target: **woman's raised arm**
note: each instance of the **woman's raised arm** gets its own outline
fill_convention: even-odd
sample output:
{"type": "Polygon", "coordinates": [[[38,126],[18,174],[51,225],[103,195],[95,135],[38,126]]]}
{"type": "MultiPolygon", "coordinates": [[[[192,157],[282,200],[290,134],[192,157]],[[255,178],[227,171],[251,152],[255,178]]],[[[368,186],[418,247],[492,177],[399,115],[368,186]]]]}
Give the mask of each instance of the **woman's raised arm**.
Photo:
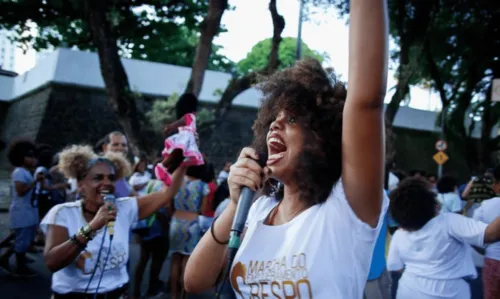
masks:
{"type": "Polygon", "coordinates": [[[353,210],[360,219],[373,227],[377,224],[381,209],[381,204],[383,197],[383,189],[385,150],[383,103],[386,90],[388,45],[387,5],[386,0],[351,0],[350,6],[349,60],[348,91],[343,116],[342,149],[342,179],[346,196],[353,210]]]}

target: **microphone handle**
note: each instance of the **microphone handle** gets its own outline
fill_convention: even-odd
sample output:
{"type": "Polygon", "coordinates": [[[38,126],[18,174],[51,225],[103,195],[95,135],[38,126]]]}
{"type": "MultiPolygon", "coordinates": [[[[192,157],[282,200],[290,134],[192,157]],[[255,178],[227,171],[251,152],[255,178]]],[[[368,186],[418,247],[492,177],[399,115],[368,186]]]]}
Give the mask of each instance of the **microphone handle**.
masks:
{"type": "Polygon", "coordinates": [[[115,221],[109,221],[107,225],[107,230],[110,236],[114,236],[114,229],[115,221]]]}
{"type": "Polygon", "coordinates": [[[228,246],[229,249],[233,248],[235,249],[239,248],[241,239],[240,237],[244,230],[250,208],[251,207],[255,192],[247,187],[243,187],[241,192],[232,226],[230,236],[230,240],[228,246]]]}

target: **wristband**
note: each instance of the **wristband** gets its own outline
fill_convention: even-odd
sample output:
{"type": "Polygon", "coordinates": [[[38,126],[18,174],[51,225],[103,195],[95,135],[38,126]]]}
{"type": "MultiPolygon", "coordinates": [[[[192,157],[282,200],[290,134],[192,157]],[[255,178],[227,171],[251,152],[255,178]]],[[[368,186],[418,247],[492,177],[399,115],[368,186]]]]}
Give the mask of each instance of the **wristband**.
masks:
{"type": "Polygon", "coordinates": [[[229,242],[229,240],[224,242],[220,241],[215,235],[214,227],[215,225],[215,221],[219,218],[217,217],[213,220],[210,230],[212,237],[216,243],[220,244],[221,245],[227,245],[229,242]]]}
{"type": "Polygon", "coordinates": [[[87,224],[86,226],[82,227],[78,230],[78,235],[80,235],[84,238],[85,238],[87,242],[91,240],[95,237],[96,233],[96,232],[91,229],[87,224]]]}
{"type": "Polygon", "coordinates": [[[82,251],[86,248],[87,245],[82,243],[77,239],[77,235],[76,234],[74,235],[70,238],[70,241],[74,244],[82,251]]]}

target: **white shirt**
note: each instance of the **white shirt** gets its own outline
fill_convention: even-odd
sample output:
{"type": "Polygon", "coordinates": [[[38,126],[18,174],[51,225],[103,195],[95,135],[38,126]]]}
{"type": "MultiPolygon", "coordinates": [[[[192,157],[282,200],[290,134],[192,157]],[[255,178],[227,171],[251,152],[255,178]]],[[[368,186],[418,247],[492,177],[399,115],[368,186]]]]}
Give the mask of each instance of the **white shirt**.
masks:
{"type": "MultiPolygon", "coordinates": [[[[100,247],[104,236],[104,242],[99,261],[101,266],[99,266],[88,290],[89,293],[95,293],[99,279],[103,273],[102,268],[105,261],[104,274],[98,292],[101,293],[112,291],[126,284],[129,280],[126,264],[129,256],[129,231],[132,223],[136,221],[138,217],[138,207],[136,198],[117,198],[117,218],[115,222],[115,233],[112,241],[111,250],[106,262],[106,258],[110,244],[110,239],[108,234],[104,235],[104,228],[98,231],[96,236],[88,244],[86,249],[69,265],[53,274],[52,279],[52,290],[61,294],[72,292],[84,292],[88,284],[92,272],[95,266],[100,247]]],[[[48,226],[52,224],[67,228],[70,237],[77,233],[79,229],[87,224],[82,213],[81,201],[58,204],[52,208],[41,222],[41,228],[46,235],[48,226]]]]}
{"type": "Polygon", "coordinates": [[[388,183],[388,187],[389,191],[391,191],[398,187],[399,182],[399,178],[391,172],[389,174],[388,183]]]}
{"type": "MultiPolygon", "coordinates": [[[[483,201],[481,204],[474,212],[473,218],[478,220],[489,224],[494,221],[498,217],[500,217],[500,197],[496,197],[491,199],[483,201]]],[[[485,255],[488,258],[500,261],[500,242],[496,242],[486,246],[486,250],[485,255]]]]}
{"type": "Polygon", "coordinates": [[[460,198],[458,194],[454,193],[441,193],[437,194],[437,199],[440,203],[441,204],[441,208],[440,213],[444,213],[451,212],[451,213],[460,212],[462,209],[462,203],[460,198]]]}
{"type": "MultiPolygon", "coordinates": [[[[237,298],[288,298],[311,298],[320,299],[343,298],[355,299],[362,298],[369,270],[375,243],[383,220],[381,216],[376,228],[371,227],[356,216],[346,199],[342,184],[338,182],[326,202],[312,206],[287,223],[275,226],[264,225],[263,221],[278,202],[275,198],[262,196],[252,206],[249,214],[246,233],[235,259],[231,272],[230,279],[237,298]]],[[[388,205],[388,198],[384,195],[381,215],[384,215],[388,205]]]]}
{"type": "Polygon", "coordinates": [[[223,170],[221,171],[220,171],[218,175],[217,180],[218,185],[219,185],[228,179],[229,174],[230,173],[224,170],[223,170]]]}
{"type": "Polygon", "coordinates": [[[477,273],[471,255],[471,247],[467,244],[482,247],[484,243],[484,235],[487,224],[453,213],[445,213],[437,216],[432,219],[419,230],[411,232],[400,229],[396,231],[392,238],[387,259],[387,269],[393,272],[404,268],[404,272],[427,278],[439,280],[445,280],[461,278],[477,278],[477,273]]]}

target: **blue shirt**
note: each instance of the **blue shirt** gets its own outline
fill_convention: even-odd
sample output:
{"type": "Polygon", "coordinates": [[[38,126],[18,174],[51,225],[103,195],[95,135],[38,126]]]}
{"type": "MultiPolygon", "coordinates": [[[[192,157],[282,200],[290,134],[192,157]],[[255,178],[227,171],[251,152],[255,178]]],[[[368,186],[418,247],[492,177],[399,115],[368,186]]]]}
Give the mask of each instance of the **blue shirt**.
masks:
{"type": "Polygon", "coordinates": [[[125,178],[123,178],[117,181],[116,180],[115,189],[115,197],[118,198],[129,197],[132,192],[132,188],[131,187],[125,178]]]}
{"type": "Polygon", "coordinates": [[[372,260],[368,277],[368,280],[372,280],[377,279],[381,276],[386,268],[386,262],[385,253],[386,241],[388,222],[388,213],[385,215],[383,215],[384,219],[378,238],[377,238],[372,258],[372,260]]]}
{"type": "Polygon", "coordinates": [[[387,228],[388,218],[387,220],[387,214],[383,216],[385,218],[381,228],[380,233],[376,241],[369,273],[368,280],[372,280],[377,279],[381,276],[384,271],[386,267],[385,249],[386,245],[387,228]]]}
{"type": "Polygon", "coordinates": [[[12,198],[9,209],[10,227],[14,229],[17,228],[22,228],[37,225],[39,221],[38,212],[38,208],[32,202],[32,198],[33,188],[23,195],[18,195],[15,188],[15,183],[18,182],[28,185],[34,181],[33,175],[26,169],[18,166],[13,172],[11,178],[12,198]]]}

